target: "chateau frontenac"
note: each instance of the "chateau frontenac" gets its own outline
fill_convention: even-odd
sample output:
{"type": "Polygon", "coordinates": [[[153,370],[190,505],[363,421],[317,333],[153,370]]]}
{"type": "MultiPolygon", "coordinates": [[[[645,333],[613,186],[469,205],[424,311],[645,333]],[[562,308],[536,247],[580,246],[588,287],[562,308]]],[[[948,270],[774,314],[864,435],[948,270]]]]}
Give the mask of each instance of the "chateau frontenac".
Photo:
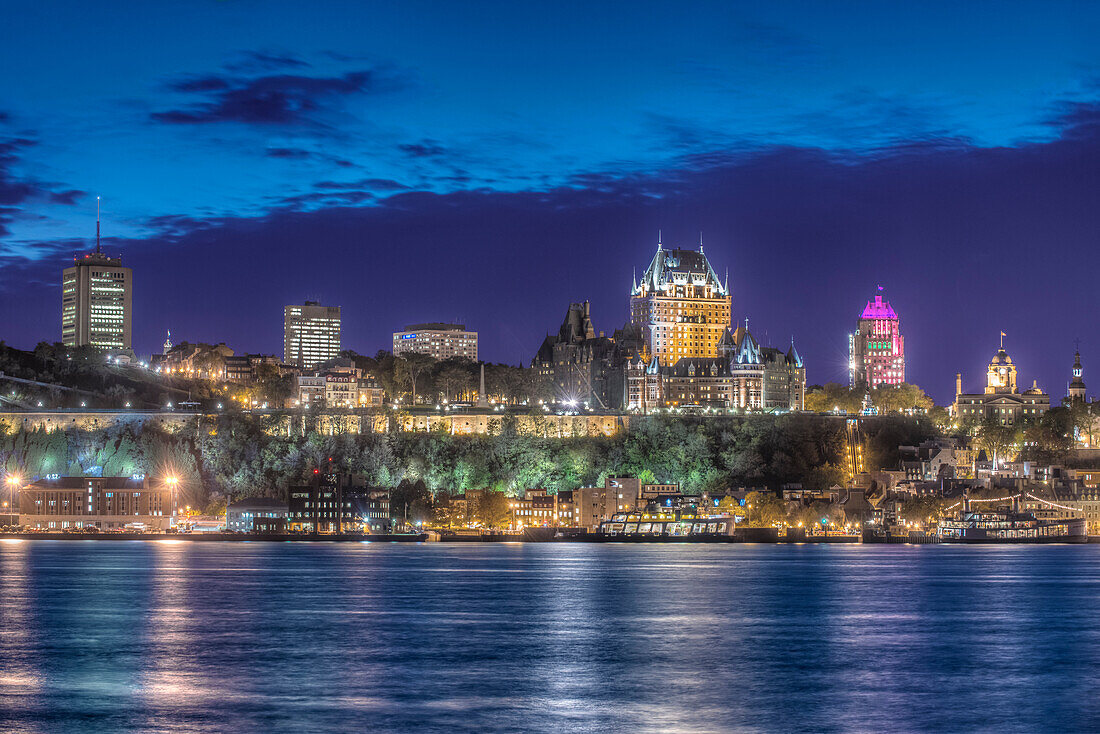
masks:
{"type": "Polygon", "coordinates": [[[635,276],[629,296],[630,320],[610,336],[594,330],[589,303],[571,304],[558,334],[547,336],[531,364],[549,384],[556,400],[597,409],[645,412],[665,408],[746,412],[803,410],[805,387],[805,367],[792,339],[787,350],[761,345],[749,330],[747,317],[735,330],[732,326],[732,299],[727,276],[721,281],[700,245],[699,249],[666,248],[661,243],[640,280],[635,276]]]}

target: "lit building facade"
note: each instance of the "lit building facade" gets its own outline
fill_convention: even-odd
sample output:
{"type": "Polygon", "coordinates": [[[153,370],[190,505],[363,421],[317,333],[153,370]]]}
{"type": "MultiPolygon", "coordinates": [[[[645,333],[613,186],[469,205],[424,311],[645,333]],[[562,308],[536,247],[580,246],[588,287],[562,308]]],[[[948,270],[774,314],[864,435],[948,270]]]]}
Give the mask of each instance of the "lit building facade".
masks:
{"type": "Polygon", "coordinates": [[[119,529],[169,529],[174,517],[176,504],[176,491],[166,483],[150,483],[146,478],[132,477],[52,477],[33,482],[21,489],[19,499],[19,525],[49,530],[96,528],[100,530],[119,529]]]}
{"type": "Polygon", "coordinates": [[[662,365],[674,365],[679,359],[717,357],[719,343],[731,323],[731,297],[727,285],[719,280],[700,246],[699,250],[664,249],[659,242],[657,250],[640,282],[633,283],[630,299],[631,322],[642,331],[647,349],[646,357],[658,357],[662,365]]]}
{"type": "Polygon", "coordinates": [[[346,409],[378,407],[383,404],[385,393],[383,388],[372,375],[365,375],[348,358],[338,358],[319,365],[318,371],[313,374],[298,376],[298,406],[303,408],[346,409]]]}
{"type": "Polygon", "coordinates": [[[251,497],[229,504],[226,511],[226,528],[231,531],[250,532],[258,529],[258,525],[271,525],[270,520],[281,520],[285,522],[288,515],[288,504],[273,498],[259,497],[251,497]]]}
{"type": "Polygon", "coordinates": [[[884,385],[897,385],[905,382],[905,360],[904,339],[900,330],[900,320],[888,301],[884,301],[880,291],[872,301],[868,301],[858,321],[857,331],[849,336],[850,359],[849,363],[850,383],[852,387],[862,384],[871,389],[884,385]]]}
{"type": "Polygon", "coordinates": [[[1021,393],[1017,388],[1017,369],[1002,344],[987,368],[986,385],[982,393],[962,393],[962,373],[956,374],[956,399],[951,411],[959,421],[980,422],[987,419],[993,419],[1005,425],[1013,424],[1023,420],[1035,420],[1050,408],[1050,396],[1040,390],[1034,380],[1032,387],[1021,393]]]}
{"type": "Polygon", "coordinates": [[[478,362],[478,332],[467,331],[464,324],[426,323],[406,326],[404,331],[393,332],[393,346],[392,351],[395,356],[413,352],[427,355],[438,360],[444,360],[452,358],[462,358],[478,362]]]}
{"type": "Polygon", "coordinates": [[[661,366],[655,356],[647,365],[640,357],[628,361],[625,370],[627,391],[625,406],[627,410],[643,412],[665,406],[682,408],[723,409],[741,412],[764,411],[777,412],[798,411],[804,409],[805,373],[802,358],[792,344],[786,353],[772,347],[762,347],[745,326],[724,333],[718,345],[718,356],[710,358],[683,358],[669,366],[661,366]]]}
{"type": "Polygon", "coordinates": [[[96,251],[74,260],[74,265],[63,270],[62,279],[62,342],[68,346],[92,346],[108,350],[131,350],[132,318],[132,269],[122,266],[120,258],[111,258],[102,254],[97,246],[96,251]]]}
{"type": "Polygon", "coordinates": [[[303,369],[312,369],[322,362],[338,357],[341,349],[341,312],[339,306],[324,306],[312,301],[307,301],[302,305],[287,305],[284,310],[284,363],[303,369]]]}

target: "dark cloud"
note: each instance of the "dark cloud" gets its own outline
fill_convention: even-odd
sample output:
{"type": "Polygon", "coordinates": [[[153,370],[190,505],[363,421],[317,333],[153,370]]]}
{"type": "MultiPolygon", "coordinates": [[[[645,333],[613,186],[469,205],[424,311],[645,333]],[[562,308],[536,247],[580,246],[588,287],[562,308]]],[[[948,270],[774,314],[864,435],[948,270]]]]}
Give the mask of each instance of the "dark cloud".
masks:
{"type": "Polygon", "coordinates": [[[172,83],[171,88],[178,93],[202,95],[204,100],[185,108],[151,113],[152,120],[172,124],[239,123],[265,125],[296,125],[314,121],[314,116],[341,98],[356,95],[387,93],[400,88],[402,83],[395,75],[377,70],[361,70],[334,77],[318,77],[284,74],[245,78],[233,76],[208,75],[183,79],[172,83]]]}
{"type": "Polygon", "coordinates": [[[323,181],[314,184],[314,188],[325,190],[339,190],[370,189],[376,191],[383,191],[390,192],[404,190],[408,190],[410,187],[394,180],[374,178],[367,178],[349,182],[323,181]]]}
{"type": "Polygon", "coordinates": [[[293,160],[315,160],[328,163],[345,168],[354,167],[354,163],[350,161],[323,153],[298,148],[280,147],[266,149],[264,154],[266,157],[293,160]]]}
{"type": "Polygon", "coordinates": [[[5,140],[0,140],[0,204],[8,205],[21,203],[38,192],[38,188],[31,182],[16,176],[11,169],[18,161],[20,152],[33,145],[34,141],[24,138],[12,138],[5,140]]]}
{"type": "Polygon", "coordinates": [[[423,158],[438,157],[446,154],[447,150],[437,141],[429,139],[425,139],[416,143],[402,144],[398,146],[398,149],[409,157],[418,158],[423,158]]]}
{"type": "Polygon", "coordinates": [[[74,205],[88,193],[84,191],[71,189],[69,190],[59,191],[50,193],[50,201],[54,203],[69,205],[74,205]]]}
{"type": "Polygon", "coordinates": [[[292,68],[309,68],[311,64],[289,52],[272,50],[265,51],[248,51],[242,52],[233,60],[224,67],[229,71],[254,73],[292,68]]]}

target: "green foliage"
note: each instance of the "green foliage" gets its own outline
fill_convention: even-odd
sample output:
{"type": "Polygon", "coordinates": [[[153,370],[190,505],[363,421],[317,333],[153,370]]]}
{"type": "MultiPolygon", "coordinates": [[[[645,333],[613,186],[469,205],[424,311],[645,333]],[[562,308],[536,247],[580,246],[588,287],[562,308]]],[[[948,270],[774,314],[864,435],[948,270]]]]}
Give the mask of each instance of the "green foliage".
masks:
{"type": "MultiPolygon", "coordinates": [[[[659,416],[633,420],[630,431],[615,436],[549,437],[519,434],[507,422],[491,435],[453,435],[437,432],[324,435],[313,431],[292,435],[272,429],[279,417],[227,413],[195,419],[182,429],[170,432],[154,424],[116,424],[97,430],[18,431],[0,434],[0,467],[29,477],[53,473],[122,475],[141,474],[160,479],[170,474],[180,478],[179,490],[186,504],[203,508],[215,497],[284,496],[288,487],[306,480],[316,466],[330,466],[341,472],[358,474],[371,486],[416,485],[417,519],[430,520],[430,502],[423,497],[440,490],[455,493],[485,489],[516,495],[531,487],[559,491],[602,484],[607,476],[637,476],[654,483],[677,483],[689,494],[746,487],[778,488],[787,482],[822,490],[839,481],[844,445],[844,420],[835,417],[798,414],[711,418],[659,416]]],[[[861,421],[866,453],[871,467],[896,467],[898,444],[914,445],[936,433],[930,422],[896,415],[861,421]]]]}
{"type": "Polygon", "coordinates": [[[881,385],[870,391],[872,405],[883,415],[895,412],[918,411],[927,411],[933,407],[933,402],[919,386],[907,383],[895,385],[881,385]]]}
{"type": "Polygon", "coordinates": [[[858,413],[861,409],[865,390],[853,389],[838,383],[830,382],[823,385],[815,385],[808,388],[804,400],[804,406],[806,410],[819,413],[830,412],[837,410],[849,413],[858,413]]]}
{"type": "Polygon", "coordinates": [[[786,507],[782,499],[773,492],[765,491],[754,491],[747,494],[745,498],[746,524],[751,527],[769,527],[783,523],[787,518],[786,507]]]}

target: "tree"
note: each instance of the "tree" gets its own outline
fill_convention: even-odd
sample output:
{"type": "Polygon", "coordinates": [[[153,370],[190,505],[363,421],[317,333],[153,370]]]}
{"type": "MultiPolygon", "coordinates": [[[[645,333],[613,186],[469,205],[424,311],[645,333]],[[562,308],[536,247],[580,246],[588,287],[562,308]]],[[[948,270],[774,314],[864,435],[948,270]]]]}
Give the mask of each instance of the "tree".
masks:
{"type": "Polygon", "coordinates": [[[919,386],[907,383],[903,383],[896,385],[889,385],[883,384],[870,391],[872,403],[881,415],[893,412],[904,412],[912,410],[926,411],[933,407],[933,402],[919,386]]]}
{"type": "Polygon", "coordinates": [[[1009,459],[1009,452],[1018,443],[1020,436],[1020,428],[1012,424],[1002,424],[1000,420],[993,415],[987,415],[978,426],[975,437],[976,442],[987,451],[996,468],[1005,461],[1009,459]]]}
{"type": "Polygon", "coordinates": [[[407,522],[414,524],[430,521],[434,515],[432,497],[423,481],[412,482],[405,480],[392,490],[390,500],[390,507],[391,517],[396,521],[407,522]]]}
{"type": "Polygon", "coordinates": [[[831,381],[823,386],[818,385],[812,386],[807,390],[804,401],[806,410],[821,413],[837,410],[853,413],[858,413],[862,406],[864,391],[848,387],[831,381]]]}
{"type": "Polygon", "coordinates": [[[410,405],[415,405],[418,396],[417,385],[418,379],[428,371],[436,361],[428,355],[415,352],[411,352],[403,355],[395,360],[395,380],[397,384],[407,388],[410,394],[410,405]]]}
{"type": "Polygon", "coordinates": [[[502,492],[491,490],[486,490],[481,493],[476,510],[476,518],[486,528],[502,528],[510,523],[512,515],[507,496],[502,492]]]}
{"type": "Polygon", "coordinates": [[[747,510],[747,524],[752,527],[770,527],[781,523],[785,520],[787,515],[785,506],[781,498],[771,492],[753,491],[746,495],[745,509],[747,510]]]}

